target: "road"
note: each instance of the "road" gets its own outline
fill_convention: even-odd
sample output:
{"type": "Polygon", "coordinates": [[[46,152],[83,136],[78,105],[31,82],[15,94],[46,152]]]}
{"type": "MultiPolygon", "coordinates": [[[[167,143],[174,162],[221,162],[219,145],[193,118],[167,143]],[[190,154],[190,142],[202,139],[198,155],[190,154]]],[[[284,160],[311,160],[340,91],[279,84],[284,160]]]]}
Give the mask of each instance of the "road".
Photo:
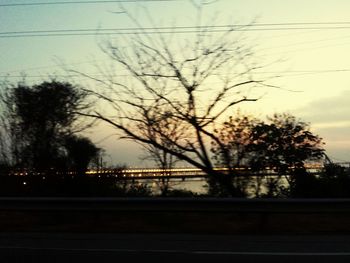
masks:
{"type": "Polygon", "coordinates": [[[216,262],[297,262],[350,262],[350,236],[344,235],[274,235],[201,235],[179,234],[129,234],[55,233],[0,233],[0,262],[51,262],[82,262],[86,263],[93,262],[161,262],[216,262]]]}

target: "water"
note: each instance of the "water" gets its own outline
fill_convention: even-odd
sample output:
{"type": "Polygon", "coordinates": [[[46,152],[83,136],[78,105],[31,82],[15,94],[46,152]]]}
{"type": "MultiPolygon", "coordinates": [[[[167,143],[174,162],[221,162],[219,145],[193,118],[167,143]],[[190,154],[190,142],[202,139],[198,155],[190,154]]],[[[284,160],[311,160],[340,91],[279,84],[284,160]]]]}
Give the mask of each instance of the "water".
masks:
{"type": "MultiPolygon", "coordinates": [[[[179,179],[171,179],[169,182],[169,188],[172,190],[185,190],[190,191],[196,194],[206,194],[208,190],[208,184],[204,178],[190,178],[185,180],[179,179]]],[[[257,196],[257,192],[260,195],[266,194],[268,191],[268,183],[272,180],[276,180],[276,176],[265,176],[263,177],[251,176],[246,184],[246,193],[249,198],[253,198],[257,196]]],[[[148,179],[146,180],[140,180],[139,183],[143,183],[150,187],[151,187],[153,194],[157,195],[160,194],[161,180],[154,180],[148,179]]],[[[283,187],[288,188],[289,185],[287,179],[284,177],[280,177],[278,185],[283,187]]]]}
{"type": "MultiPolygon", "coordinates": [[[[192,179],[194,178],[190,179],[184,179],[186,180],[178,179],[171,179],[169,182],[169,189],[172,190],[183,190],[190,191],[197,194],[203,194],[207,193],[207,183],[205,179],[200,178],[192,179]]],[[[150,180],[145,180],[141,183],[144,183],[151,187],[153,193],[157,195],[158,194],[160,194],[160,188],[162,184],[160,180],[152,180],[148,179],[150,180]]]]}

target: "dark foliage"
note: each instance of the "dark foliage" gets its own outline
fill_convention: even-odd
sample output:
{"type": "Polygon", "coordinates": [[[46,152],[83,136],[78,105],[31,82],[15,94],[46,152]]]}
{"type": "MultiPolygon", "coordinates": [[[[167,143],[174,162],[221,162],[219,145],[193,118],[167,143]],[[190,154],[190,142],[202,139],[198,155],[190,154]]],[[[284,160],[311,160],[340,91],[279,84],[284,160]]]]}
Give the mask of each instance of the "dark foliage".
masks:
{"type": "Polygon", "coordinates": [[[151,196],[151,189],[147,186],[131,182],[121,181],[113,177],[97,177],[80,176],[62,175],[40,176],[36,175],[16,176],[9,176],[0,176],[0,196],[4,196],[53,197],[134,197],[151,196]]]}
{"type": "Polygon", "coordinates": [[[316,179],[307,173],[305,166],[306,162],[315,161],[322,159],[324,153],[322,139],[310,132],[308,124],[297,120],[295,117],[288,114],[276,114],[272,117],[268,118],[268,122],[260,121],[254,118],[239,115],[235,118],[231,117],[228,121],[223,124],[222,129],[216,130],[221,142],[214,141],[212,144],[212,151],[218,164],[227,167],[233,184],[244,194],[252,183],[252,179],[242,176],[237,168],[250,168],[251,172],[256,174],[255,181],[255,196],[274,197],[291,196],[295,197],[302,196],[307,196],[308,189],[313,186],[316,179]],[[263,176],[259,173],[270,170],[274,172],[275,176],[263,176]],[[265,192],[261,193],[262,178],[264,181],[265,192]],[[286,181],[288,185],[282,183],[282,179],[286,181]]]}
{"type": "Polygon", "coordinates": [[[27,168],[34,168],[40,170],[46,170],[52,167],[63,167],[62,158],[63,154],[61,150],[62,136],[71,132],[73,122],[77,119],[74,112],[80,108],[85,95],[69,83],[64,83],[53,81],[51,82],[44,82],[38,85],[32,87],[23,85],[19,85],[12,90],[9,98],[12,103],[12,115],[11,124],[16,143],[16,158],[18,163],[27,168]]]}
{"type": "Polygon", "coordinates": [[[81,89],[69,83],[52,80],[48,82],[45,81],[38,85],[29,86],[22,83],[3,85],[3,90],[0,95],[2,107],[1,118],[3,126],[2,133],[6,139],[7,145],[7,157],[8,164],[18,169],[49,173],[50,170],[63,171],[69,169],[81,174],[85,171],[91,159],[95,157],[100,150],[87,138],[75,135],[76,133],[89,127],[90,123],[84,123],[78,113],[87,111],[90,107],[87,101],[87,93],[81,89]]]}
{"type": "Polygon", "coordinates": [[[96,157],[99,153],[100,149],[95,146],[88,138],[83,137],[74,135],[70,135],[65,137],[64,146],[67,152],[67,160],[69,169],[77,172],[78,175],[83,175],[86,171],[91,160],[96,157]]]}
{"type": "Polygon", "coordinates": [[[199,196],[197,194],[189,190],[179,189],[172,189],[167,191],[166,195],[162,195],[162,197],[193,197],[199,196]]]}

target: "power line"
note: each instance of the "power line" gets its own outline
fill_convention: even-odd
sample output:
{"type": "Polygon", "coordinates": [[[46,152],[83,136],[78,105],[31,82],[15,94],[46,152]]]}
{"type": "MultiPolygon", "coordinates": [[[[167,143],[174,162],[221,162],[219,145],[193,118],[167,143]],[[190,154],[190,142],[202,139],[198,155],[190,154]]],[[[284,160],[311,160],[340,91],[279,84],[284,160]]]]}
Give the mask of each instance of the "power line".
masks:
{"type": "Polygon", "coordinates": [[[269,53],[270,57],[272,55],[284,54],[299,53],[297,52],[310,51],[308,50],[314,51],[316,50],[328,48],[338,46],[345,46],[350,44],[349,42],[345,42],[347,43],[332,44],[320,46],[314,47],[303,48],[291,50],[275,52],[271,53],[269,53]]]}
{"type": "Polygon", "coordinates": [[[210,25],[206,26],[184,26],[162,27],[154,27],[132,28],[109,28],[87,29],[69,29],[47,30],[38,30],[20,31],[4,32],[0,32],[0,35],[6,34],[27,34],[56,33],[64,33],[68,32],[73,33],[77,32],[77,33],[81,32],[112,31],[133,31],[156,30],[163,30],[184,29],[197,29],[204,28],[202,29],[209,28],[227,28],[236,27],[249,26],[247,25],[210,25]]]}
{"type": "MultiPolygon", "coordinates": [[[[328,70],[304,71],[295,71],[285,72],[287,74],[282,76],[283,77],[294,77],[310,75],[324,74],[331,73],[339,73],[350,72],[350,69],[338,69],[334,70],[328,70]]],[[[279,72],[282,73],[284,72],[279,72]]],[[[277,72],[276,73],[277,75],[277,72]]]]}
{"type": "MultiPolygon", "coordinates": [[[[338,25],[334,28],[340,28],[344,27],[348,28],[350,25],[350,21],[345,21],[343,22],[303,22],[281,23],[269,23],[247,24],[238,24],[216,25],[194,26],[176,26],[154,27],[146,27],[138,28],[140,27],[118,28],[98,28],[90,29],[92,28],[84,29],[68,29],[46,30],[36,30],[20,31],[16,31],[0,32],[0,35],[6,34],[15,34],[48,33],[52,33],[81,32],[85,32],[108,31],[132,31],[163,30],[186,29],[210,29],[223,28],[236,30],[236,28],[241,28],[247,30],[250,28],[256,29],[253,27],[264,27],[287,26],[294,26],[317,25],[338,25]],[[340,26],[342,25],[349,25],[349,26],[340,26]]],[[[309,29],[309,27],[292,27],[291,29],[309,29]]],[[[333,28],[335,27],[328,27],[323,26],[320,28],[333,28]]],[[[290,29],[286,27],[285,27],[280,28],[283,29],[290,29]]]]}
{"type": "MultiPolygon", "coordinates": [[[[350,72],[350,69],[329,69],[324,70],[305,70],[273,71],[266,71],[254,72],[254,74],[286,74],[285,77],[294,76],[311,75],[316,74],[335,73],[350,72]]],[[[7,78],[5,77],[14,78],[23,77],[28,78],[26,77],[33,78],[42,78],[49,77],[46,75],[36,75],[32,74],[34,75],[0,75],[1,78],[7,78]]],[[[84,79],[84,76],[67,74],[55,74],[52,76],[57,77],[83,77],[84,79]]],[[[106,75],[93,73],[88,73],[93,77],[103,77],[106,75]]],[[[125,74],[117,74],[113,76],[116,77],[126,77],[131,75],[125,74]]],[[[214,74],[217,75],[222,75],[220,74],[214,74]]]]}
{"type": "Polygon", "coordinates": [[[11,7],[28,6],[32,6],[51,5],[56,5],[77,4],[96,4],[117,3],[127,3],[148,2],[167,2],[182,1],[180,0],[103,0],[101,1],[66,1],[46,2],[38,2],[22,3],[18,3],[0,4],[0,7],[11,7]]]}
{"type": "Polygon", "coordinates": [[[279,31],[302,30],[329,30],[350,29],[350,26],[329,26],[307,27],[287,27],[243,28],[235,28],[236,26],[228,27],[228,25],[226,29],[216,29],[214,28],[226,27],[224,26],[213,26],[204,28],[198,27],[172,27],[170,31],[168,27],[160,28],[142,28],[136,29],[132,28],[98,29],[74,29],[52,30],[41,30],[5,32],[0,32],[0,38],[7,38],[30,37],[47,37],[70,36],[87,36],[110,35],[119,35],[142,34],[175,34],[198,33],[216,33],[232,31],[279,31]],[[210,29],[208,30],[201,30],[199,29],[210,29]]]}
{"type": "Polygon", "coordinates": [[[292,73],[290,74],[297,73],[322,73],[339,72],[350,71],[350,69],[346,69],[348,68],[344,69],[333,69],[315,70],[294,70],[276,71],[257,71],[256,73],[268,74],[271,73],[292,73]]]}
{"type": "MultiPolygon", "coordinates": [[[[42,69],[53,68],[62,67],[59,65],[46,65],[44,66],[40,66],[28,68],[23,69],[19,70],[18,70],[0,71],[0,74],[9,74],[15,72],[29,71],[33,71],[42,69]]],[[[65,66],[72,66],[84,64],[91,64],[95,62],[102,61],[100,60],[87,60],[89,61],[74,62],[76,63],[62,64],[65,66]]],[[[106,60],[101,60],[104,61],[106,60]]]]}
{"type": "Polygon", "coordinates": [[[274,49],[278,49],[287,47],[291,47],[308,44],[324,42],[331,41],[335,40],[344,39],[350,38],[350,35],[346,35],[346,36],[337,37],[329,38],[325,38],[316,40],[306,41],[299,42],[283,45],[269,47],[260,49],[259,51],[262,51],[274,49]]]}
{"type": "MultiPolygon", "coordinates": [[[[347,35],[347,36],[332,38],[327,38],[315,41],[311,41],[301,42],[285,45],[280,46],[276,46],[267,48],[260,49],[259,51],[263,51],[265,50],[281,48],[290,46],[294,46],[302,44],[307,44],[309,43],[329,41],[339,39],[349,38],[350,36],[350,35],[347,35]]],[[[49,68],[60,67],[57,65],[46,65],[44,66],[40,66],[22,69],[23,70],[0,71],[0,74],[4,73],[6,74],[10,74],[11,72],[30,71],[41,69],[45,69],[49,68]]],[[[82,61],[68,64],[69,66],[74,65],[86,64],[88,63],[97,62],[94,60],[89,60],[87,61],[82,61]]],[[[292,34],[288,34],[289,37],[292,34]]],[[[288,35],[284,35],[282,36],[286,36],[288,35]]],[[[282,52],[278,52],[276,53],[280,53],[282,52]]],[[[273,37],[268,37],[271,38],[273,37]]],[[[104,61],[106,60],[101,60],[104,61]]]]}

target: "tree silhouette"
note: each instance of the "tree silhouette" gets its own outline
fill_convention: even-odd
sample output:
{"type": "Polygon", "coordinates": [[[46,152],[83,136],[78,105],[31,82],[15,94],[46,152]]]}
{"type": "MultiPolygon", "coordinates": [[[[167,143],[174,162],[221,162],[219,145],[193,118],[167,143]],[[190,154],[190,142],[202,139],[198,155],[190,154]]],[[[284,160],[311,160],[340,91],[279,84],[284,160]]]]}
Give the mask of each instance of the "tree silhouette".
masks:
{"type": "Polygon", "coordinates": [[[65,161],[65,153],[63,147],[65,136],[72,134],[87,127],[78,122],[79,115],[75,112],[87,110],[90,106],[86,101],[87,94],[69,83],[52,80],[48,82],[42,82],[41,84],[30,86],[20,83],[16,85],[8,85],[2,95],[2,100],[4,107],[4,113],[11,143],[11,150],[13,162],[16,166],[29,169],[34,169],[40,171],[47,171],[53,168],[63,168],[65,161]]]}
{"type": "Polygon", "coordinates": [[[256,167],[272,167],[279,176],[275,179],[278,180],[283,176],[287,181],[289,185],[289,190],[292,192],[301,187],[308,175],[305,168],[305,161],[320,160],[324,154],[323,143],[321,138],[311,132],[308,124],[298,120],[293,116],[289,114],[276,114],[268,119],[270,123],[262,122],[255,127],[253,132],[254,150],[258,155],[253,164],[256,167]]]}
{"type": "MultiPolygon", "coordinates": [[[[252,135],[254,127],[258,124],[259,120],[251,116],[242,115],[239,110],[235,116],[231,116],[221,125],[214,130],[218,139],[211,142],[211,149],[216,165],[220,167],[224,167],[228,169],[228,174],[236,188],[240,190],[241,195],[246,195],[246,191],[249,184],[249,178],[242,175],[239,169],[242,168],[250,168],[252,161],[256,156],[252,150],[252,135]]],[[[221,192],[223,190],[218,186],[216,190],[217,192],[221,192]]],[[[257,188],[259,187],[260,181],[258,180],[257,188]]]]}
{"type": "MultiPolygon", "coordinates": [[[[145,121],[142,123],[137,124],[139,129],[143,132],[144,137],[159,144],[164,146],[164,148],[169,148],[175,150],[179,150],[174,146],[173,142],[179,143],[179,142],[186,132],[178,121],[176,124],[173,119],[169,118],[166,114],[156,121],[154,121],[154,114],[158,112],[159,109],[155,108],[148,112],[144,114],[145,121]],[[166,134],[166,136],[160,136],[161,133],[166,134]]],[[[177,157],[162,149],[156,147],[152,144],[141,144],[145,153],[143,159],[152,160],[157,166],[159,168],[164,170],[165,176],[169,176],[176,163],[181,160],[177,157]]],[[[159,188],[163,196],[167,196],[169,189],[169,178],[163,177],[159,184],[159,188]]],[[[183,153],[183,149],[179,151],[183,153]]]]}
{"type": "Polygon", "coordinates": [[[105,52],[115,64],[115,69],[125,72],[126,76],[116,76],[109,74],[106,79],[97,79],[101,89],[90,91],[116,110],[112,113],[100,110],[88,115],[102,120],[112,125],[120,131],[123,137],[151,146],[174,156],[202,170],[208,174],[208,181],[210,185],[218,184],[225,188],[228,195],[236,195],[236,191],[227,175],[216,170],[210,152],[210,140],[220,141],[213,131],[215,124],[221,120],[236,104],[252,101],[256,101],[257,97],[248,97],[248,93],[256,86],[267,86],[263,80],[254,78],[253,73],[257,66],[253,63],[251,49],[245,44],[241,35],[235,31],[233,27],[224,32],[211,33],[209,28],[203,25],[201,21],[201,6],[197,6],[198,16],[197,31],[188,37],[184,37],[174,33],[165,35],[161,32],[150,35],[127,10],[123,10],[139,28],[139,33],[127,37],[123,36],[114,41],[110,41],[102,45],[105,52]],[[165,119],[179,126],[186,132],[175,137],[169,136],[172,128],[165,125],[160,129],[152,129],[158,139],[151,138],[138,126],[149,127],[154,127],[153,123],[165,119]],[[149,115],[152,110],[153,114],[149,115]]]}
{"type": "MultiPolygon", "coordinates": [[[[244,116],[230,117],[228,121],[224,123],[221,129],[217,131],[221,140],[220,144],[213,142],[212,149],[215,157],[220,163],[232,168],[239,166],[245,165],[251,168],[253,172],[258,172],[262,170],[271,169],[276,173],[276,176],[266,177],[267,188],[269,197],[283,194],[281,190],[289,190],[284,194],[293,195],[307,191],[307,184],[311,182],[305,167],[306,161],[320,160],[324,154],[322,139],[310,131],[307,123],[298,120],[293,116],[289,114],[275,114],[266,122],[244,116]],[[281,188],[281,178],[285,178],[289,185],[289,189],[285,189],[281,188]]],[[[256,189],[258,196],[260,189],[256,189]]]]}
{"type": "Polygon", "coordinates": [[[88,138],[83,137],[74,135],[70,135],[65,138],[64,146],[67,152],[67,156],[68,166],[69,169],[75,171],[79,175],[84,175],[87,169],[90,162],[99,155],[100,149],[95,146],[88,138]]]}

